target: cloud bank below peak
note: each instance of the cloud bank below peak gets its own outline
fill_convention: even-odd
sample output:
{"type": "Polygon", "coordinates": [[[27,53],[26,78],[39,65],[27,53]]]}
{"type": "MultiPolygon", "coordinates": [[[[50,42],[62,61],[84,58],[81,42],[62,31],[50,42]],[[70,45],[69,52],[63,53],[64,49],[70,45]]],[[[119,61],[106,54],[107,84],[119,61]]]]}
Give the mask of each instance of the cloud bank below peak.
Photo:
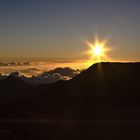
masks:
{"type": "Polygon", "coordinates": [[[14,71],[7,74],[1,73],[0,76],[0,80],[4,79],[10,76],[12,76],[18,78],[19,78],[32,85],[48,84],[49,84],[62,80],[69,80],[73,78],[75,76],[81,72],[80,70],[75,70],[71,68],[68,67],[64,68],[58,67],[60,68],[56,68],[52,70],[47,71],[40,73],[37,75],[30,75],[32,74],[28,75],[27,74],[20,72],[22,71],[14,71]]]}

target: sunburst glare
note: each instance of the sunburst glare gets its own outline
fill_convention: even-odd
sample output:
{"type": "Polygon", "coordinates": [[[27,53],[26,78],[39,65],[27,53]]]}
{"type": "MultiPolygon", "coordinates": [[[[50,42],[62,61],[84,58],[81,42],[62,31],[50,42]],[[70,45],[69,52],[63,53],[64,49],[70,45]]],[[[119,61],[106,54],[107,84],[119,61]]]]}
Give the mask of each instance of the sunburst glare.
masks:
{"type": "Polygon", "coordinates": [[[107,51],[111,50],[107,47],[107,40],[99,41],[99,39],[96,39],[94,43],[92,43],[88,41],[86,41],[86,44],[89,48],[88,52],[87,50],[88,55],[92,56],[91,57],[91,61],[92,60],[99,62],[104,61],[109,61],[109,58],[107,56],[107,51]]]}

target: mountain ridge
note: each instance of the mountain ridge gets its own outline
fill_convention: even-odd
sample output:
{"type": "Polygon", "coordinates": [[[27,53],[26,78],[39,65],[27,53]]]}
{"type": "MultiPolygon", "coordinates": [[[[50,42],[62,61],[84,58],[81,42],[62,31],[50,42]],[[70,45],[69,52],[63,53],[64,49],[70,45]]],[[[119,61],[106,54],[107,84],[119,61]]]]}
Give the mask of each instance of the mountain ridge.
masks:
{"type": "Polygon", "coordinates": [[[35,86],[33,88],[30,92],[34,92],[36,96],[34,96],[14,104],[11,110],[16,110],[16,113],[20,112],[22,114],[26,114],[28,117],[28,114],[34,114],[34,116],[44,116],[50,110],[57,112],[64,110],[71,110],[75,109],[82,110],[93,110],[97,108],[110,108],[114,109],[119,108],[140,108],[140,101],[139,86],[140,72],[139,74],[140,68],[140,63],[108,63],[98,63],[93,65],[72,79],[68,81],[60,81],[49,85],[45,85],[35,86]],[[40,114],[37,113],[40,112],[40,114]]]}

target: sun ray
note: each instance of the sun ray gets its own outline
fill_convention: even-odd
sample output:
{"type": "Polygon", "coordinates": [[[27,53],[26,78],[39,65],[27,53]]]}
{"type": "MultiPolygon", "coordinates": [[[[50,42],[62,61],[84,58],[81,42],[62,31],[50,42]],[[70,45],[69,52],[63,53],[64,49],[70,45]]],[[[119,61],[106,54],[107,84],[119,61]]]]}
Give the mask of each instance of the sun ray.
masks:
{"type": "Polygon", "coordinates": [[[105,61],[109,61],[110,59],[107,55],[106,53],[111,50],[110,49],[110,48],[107,47],[107,44],[108,40],[106,39],[102,41],[100,41],[98,40],[100,39],[96,38],[94,43],[92,43],[88,41],[86,41],[86,45],[90,48],[89,49],[86,53],[92,57],[90,59],[98,62],[105,61]]]}

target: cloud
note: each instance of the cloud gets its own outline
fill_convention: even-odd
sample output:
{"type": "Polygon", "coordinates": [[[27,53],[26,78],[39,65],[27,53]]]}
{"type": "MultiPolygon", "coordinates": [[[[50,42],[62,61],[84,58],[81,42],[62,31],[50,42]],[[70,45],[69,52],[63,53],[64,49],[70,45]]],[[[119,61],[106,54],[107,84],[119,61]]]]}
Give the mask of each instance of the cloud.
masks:
{"type": "Polygon", "coordinates": [[[5,78],[9,75],[3,74],[5,73],[0,73],[0,80],[6,79],[5,78]]]}
{"type": "Polygon", "coordinates": [[[9,76],[13,76],[14,77],[19,78],[30,84],[35,85],[45,84],[49,84],[62,80],[69,80],[75,76],[76,75],[80,73],[80,70],[76,70],[69,68],[58,68],[48,71],[42,72],[41,74],[35,75],[31,74],[31,72],[32,70],[34,71],[38,71],[38,69],[31,69],[24,70],[27,72],[25,73],[18,71],[14,71],[8,74],[1,73],[0,76],[0,80],[5,78],[9,76]],[[30,73],[27,73],[28,72],[30,73]]]}
{"type": "Polygon", "coordinates": [[[30,66],[31,65],[30,62],[0,62],[0,66],[30,66]]]}
{"type": "Polygon", "coordinates": [[[36,76],[28,77],[23,76],[20,78],[27,82],[33,85],[46,84],[50,84],[60,80],[65,80],[61,75],[57,74],[52,74],[54,75],[49,75],[45,77],[40,76],[36,76]]]}
{"type": "Polygon", "coordinates": [[[67,76],[71,78],[72,78],[81,72],[79,71],[81,70],[77,71],[79,70],[75,70],[73,69],[68,67],[64,68],[59,68],[61,67],[57,68],[54,69],[43,73],[42,76],[45,76],[49,74],[51,75],[55,73],[57,73],[61,75],[62,76],[67,76]]]}
{"type": "Polygon", "coordinates": [[[26,69],[20,70],[21,73],[24,73],[24,75],[29,75],[27,76],[35,75],[36,76],[40,74],[41,72],[42,74],[42,70],[35,68],[30,68],[26,69]]]}

